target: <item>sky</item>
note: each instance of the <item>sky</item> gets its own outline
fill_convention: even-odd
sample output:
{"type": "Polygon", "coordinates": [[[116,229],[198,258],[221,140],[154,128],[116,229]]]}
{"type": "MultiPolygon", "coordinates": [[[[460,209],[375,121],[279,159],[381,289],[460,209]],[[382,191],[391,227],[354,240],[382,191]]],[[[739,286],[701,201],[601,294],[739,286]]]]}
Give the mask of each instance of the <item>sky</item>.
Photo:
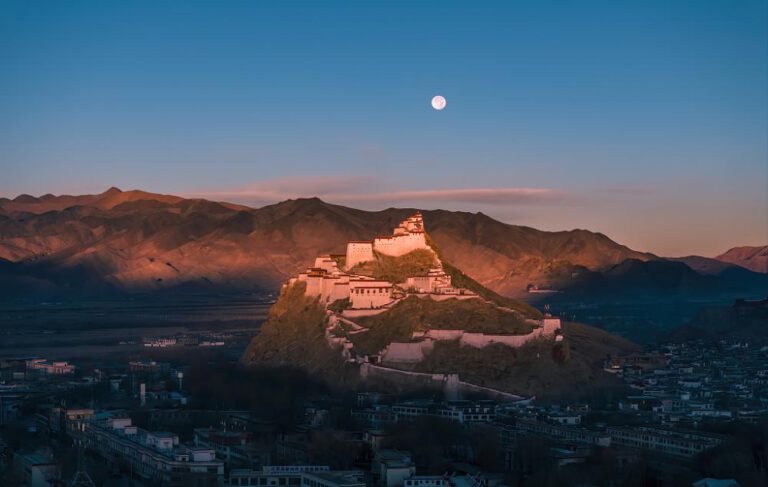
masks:
{"type": "Polygon", "coordinates": [[[633,248],[666,256],[716,255],[735,245],[768,245],[768,2],[751,0],[438,2],[76,1],[7,1],[0,2],[0,195],[96,193],[112,186],[261,205],[306,195],[366,209],[407,206],[484,212],[502,221],[549,230],[583,228],[601,232],[633,248]],[[445,111],[432,110],[429,100],[438,93],[448,99],[445,111]]]}

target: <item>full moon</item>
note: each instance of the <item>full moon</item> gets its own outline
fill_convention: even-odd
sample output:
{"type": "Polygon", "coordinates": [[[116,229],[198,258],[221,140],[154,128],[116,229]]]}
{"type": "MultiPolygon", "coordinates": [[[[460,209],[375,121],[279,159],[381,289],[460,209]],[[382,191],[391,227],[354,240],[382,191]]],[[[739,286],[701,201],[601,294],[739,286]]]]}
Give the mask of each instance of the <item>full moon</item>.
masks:
{"type": "Polygon", "coordinates": [[[436,110],[443,110],[446,106],[447,103],[445,98],[441,95],[437,95],[432,98],[431,103],[432,107],[436,110]]]}

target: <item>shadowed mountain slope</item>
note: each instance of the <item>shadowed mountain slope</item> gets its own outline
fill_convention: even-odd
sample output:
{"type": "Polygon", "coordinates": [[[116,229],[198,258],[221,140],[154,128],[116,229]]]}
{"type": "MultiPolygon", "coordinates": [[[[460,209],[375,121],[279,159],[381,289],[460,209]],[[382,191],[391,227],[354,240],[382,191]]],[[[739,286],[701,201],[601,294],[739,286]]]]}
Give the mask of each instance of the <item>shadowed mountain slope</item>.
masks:
{"type": "MultiPolygon", "coordinates": [[[[98,195],[33,197],[28,195],[0,200],[0,258],[10,261],[0,267],[0,278],[7,298],[40,289],[88,292],[93,289],[127,291],[185,288],[205,288],[251,290],[274,290],[288,277],[303,269],[318,253],[343,253],[348,240],[366,239],[375,234],[386,234],[415,209],[389,209],[371,212],[330,204],[315,198],[290,200],[256,209],[225,203],[112,188],[98,195]],[[21,279],[23,286],[14,285],[21,279]]],[[[581,284],[584,276],[592,278],[629,259],[639,262],[657,259],[653,255],[634,251],[601,234],[582,230],[551,232],[501,223],[483,214],[437,210],[423,212],[427,229],[447,261],[484,286],[504,296],[524,296],[528,284],[569,290],[581,284]]]]}
{"type": "MultiPolygon", "coordinates": [[[[115,289],[138,290],[171,287],[190,282],[248,289],[261,288],[274,289],[288,276],[297,272],[317,253],[343,253],[347,241],[369,237],[373,234],[386,233],[414,209],[407,208],[369,212],[326,203],[316,198],[291,200],[257,209],[221,203],[112,188],[99,195],[34,197],[25,195],[0,203],[0,257],[15,263],[15,273],[45,276],[44,269],[55,274],[80,267],[115,289]]],[[[481,214],[431,211],[425,213],[428,229],[445,253],[447,259],[475,279],[506,295],[521,294],[530,279],[549,280],[552,268],[580,266],[598,269],[630,258],[650,258],[616,243],[602,235],[580,230],[569,232],[543,232],[530,228],[503,224],[481,214]]]]}

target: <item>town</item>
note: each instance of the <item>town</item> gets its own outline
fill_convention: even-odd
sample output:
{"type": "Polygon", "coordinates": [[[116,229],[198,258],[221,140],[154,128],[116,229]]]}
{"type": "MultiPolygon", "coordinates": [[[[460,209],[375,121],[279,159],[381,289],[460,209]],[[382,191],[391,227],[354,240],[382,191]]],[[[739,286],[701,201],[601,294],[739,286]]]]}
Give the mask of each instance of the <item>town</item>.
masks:
{"type": "Polygon", "coordinates": [[[279,413],[259,407],[275,390],[257,390],[252,409],[228,396],[237,392],[216,392],[234,385],[209,383],[232,373],[217,375],[210,364],[136,360],[120,364],[104,359],[98,368],[84,369],[77,363],[37,358],[3,359],[0,363],[0,473],[7,485],[214,485],[384,486],[388,487],[533,485],[565,478],[595,478],[598,471],[644,476],[663,485],[707,485],[706,472],[720,455],[732,455],[750,441],[739,425],[763,426],[768,415],[768,347],[741,342],[697,340],[666,344],[626,356],[606,358],[604,369],[620,378],[626,387],[586,401],[538,401],[534,398],[488,396],[467,391],[459,398],[426,392],[396,393],[374,389],[330,395],[302,384],[289,392],[292,407],[279,413]]]}
{"type": "MultiPolygon", "coordinates": [[[[453,343],[459,352],[494,350],[506,354],[519,350],[555,351],[569,344],[567,330],[547,306],[542,314],[509,300],[502,302],[465,278],[460,287],[429,241],[420,212],[399,224],[391,236],[348,243],[346,255],[320,255],[309,269],[286,282],[274,307],[318,309],[323,334],[310,347],[328,350],[336,366],[355,369],[358,379],[348,387],[288,364],[243,363],[246,331],[203,331],[150,336],[118,344],[117,352],[88,359],[32,356],[0,359],[0,478],[6,485],[147,485],[359,487],[487,487],[527,485],[603,485],[618,478],[624,485],[738,485],[751,475],[738,465],[749,460],[755,435],[765,434],[768,406],[768,345],[741,340],[677,340],[606,356],[598,373],[612,379],[610,386],[538,397],[496,388],[454,372],[434,372],[419,368],[444,343],[453,343]],[[405,329],[400,321],[415,308],[424,317],[431,306],[442,311],[405,329]],[[398,339],[365,339],[391,327],[402,329],[398,339]],[[473,306],[456,313],[453,306],[473,306]]],[[[738,302],[735,309],[758,309],[767,302],[738,302]]]]}

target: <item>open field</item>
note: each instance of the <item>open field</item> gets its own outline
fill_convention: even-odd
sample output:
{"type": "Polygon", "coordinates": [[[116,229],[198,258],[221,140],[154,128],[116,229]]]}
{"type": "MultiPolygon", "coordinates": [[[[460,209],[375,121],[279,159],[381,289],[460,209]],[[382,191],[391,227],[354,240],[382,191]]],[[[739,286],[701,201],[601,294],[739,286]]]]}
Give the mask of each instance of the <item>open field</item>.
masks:
{"type": "Polygon", "coordinates": [[[197,296],[155,298],[135,296],[118,299],[29,303],[3,303],[0,307],[0,357],[23,356],[45,356],[53,358],[68,358],[126,352],[143,350],[142,339],[173,336],[179,334],[229,333],[234,337],[226,346],[244,346],[266,317],[270,303],[261,298],[246,295],[224,296],[217,295],[197,296]]]}

